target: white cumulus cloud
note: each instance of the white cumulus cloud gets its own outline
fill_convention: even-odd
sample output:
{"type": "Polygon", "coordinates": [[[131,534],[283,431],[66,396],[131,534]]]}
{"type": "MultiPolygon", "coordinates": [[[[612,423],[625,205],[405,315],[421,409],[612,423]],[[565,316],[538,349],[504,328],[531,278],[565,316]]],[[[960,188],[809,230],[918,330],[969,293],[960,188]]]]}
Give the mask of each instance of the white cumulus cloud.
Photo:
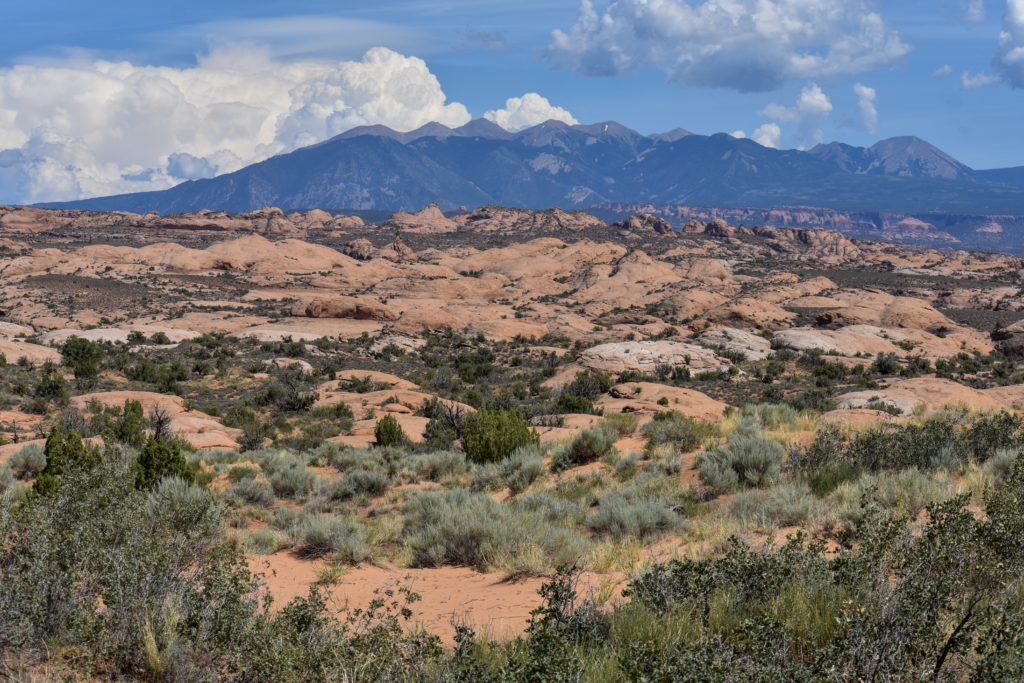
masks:
{"type": "MultiPolygon", "coordinates": [[[[774,103],[770,103],[759,112],[760,116],[784,123],[796,124],[796,136],[798,147],[804,148],[822,141],[824,136],[821,126],[824,121],[833,112],[833,104],[825,92],[816,84],[812,83],[802,89],[795,105],[789,107],[774,103]]],[[[776,146],[778,142],[777,136],[775,140],[776,146]]]]}
{"type": "Polygon", "coordinates": [[[944,65],[936,69],[933,73],[933,77],[937,78],[941,78],[952,74],[954,70],[952,66],[948,64],[944,64],[944,65]]]}
{"type": "Polygon", "coordinates": [[[995,60],[995,64],[1005,81],[1013,88],[1024,88],[1024,0],[1008,0],[1002,29],[1000,33],[999,51],[995,60]]]}
{"type": "Polygon", "coordinates": [[[518,97],[507,98],[504,108],[489,111],[484,114],[484,118],[493,122],[505,129],[512,132],[516,132],[541,123],[551,120],[561,121],[569,124],[579,123],[566,109],[551,104],[549,100],[539,94],[530,92],[518,97]]]}
{"type": "Polygon", "coordinates": [[[753,133],[751,138],[758,143],[766,147],[773,148],[778,148],[780,141],[782,132],[780,126],[774,123],[766,123],[758,127],[753,133]]]}
{"type": "Polygon", "coordinates": [[[961,75],[961,84],[963,88],[969,90],[982,88],[997,84],[1001,81],[1000,77],[994,74],[982,73],[973,74],[966,71],[961,75]]]}
{"type": "Polygon", "coordinates": [[[421,59],[374,47],[357,61],[280,61],[255,48],[230,48],[211,53],[187,69],[98,60],[19,65],[0,70],[0,201],[29,203],[165,188],[180,180],[227,172],[276,154],[331,137],[360,124],[381,124],[407,131],[434,120],[455,127],[471,119],[465,105],[447,100],[438,80],[421,59]]]}
{"type": "Polygon", "coordinates": [[[592,0],[582,0],[577,20],[569,30],[554,30],[546,55],[555,63],[590,75],[613,75],[652,64],[665,69],[672,81],[688,85],[723,87],[744,91],[770,91],[786,80],[854,74],[889,65],[906,55],[910,48],[875,10],[873,0],[614,0],[599,10],[592,0]]]}
{"type": "Polygon", "coordinates": [[[868,132],[874,134],[878,131],[879,116],[876,105],[877,97],[877,93],[875,89],[860,83],[855,83],[853,87],[854,92],[857,97],[857,108],[860,125],[868,132]]]}

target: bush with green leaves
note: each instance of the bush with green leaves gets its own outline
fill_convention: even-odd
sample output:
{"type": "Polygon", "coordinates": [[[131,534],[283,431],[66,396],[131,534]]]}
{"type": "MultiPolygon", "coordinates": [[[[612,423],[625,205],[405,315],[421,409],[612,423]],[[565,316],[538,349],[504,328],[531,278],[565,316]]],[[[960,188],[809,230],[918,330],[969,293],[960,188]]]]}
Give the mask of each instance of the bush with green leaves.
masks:
{"type": "Polygon", "coordinates": [[[526,446],[518,449],[498,464],[498,471],[513,496],[519,494],[544,475],[545,471],[543,456],[539,449],[534,446],[526,446]]]}
{"type": "Polygon", "coordinates": [[[406,445],[410,441],[397,419],[392,414],[388,414],[377,421],[374,430],[375,442],[378,447],[398,447],[406,445]]]}
{"type": "Polygon", "coordinates": [[[331,552],[336,558],[350,564],[357,564],[371,555],[365,526],[355,519],[343,518],[328,514],[310,514],[302,517],[291,532],[296,545],[300,546],[304,555],[311,557],[318,557],[331,552]]]}
{"type": "Polygon", "coordinates": [[[539,443],[539,437],[522,416],[515,411],[505,410],[481,410],[465,417],[462,421],[462,446],[469,460],[476,463],[497,462],[507,457],[517,449],[539,443]]]}
{"type": "Polygon", "coordinates": [[[430,481],[439,482],[446,478],[464,474],[469,468],[465,454],[458,451],[441,450],[429,452],[411,454],[402,461],[402,466],[412,471],[416,478],[430,481]]]}
{"type": "Polygon", "coordinates": [[[728,492],[739,488],[767,486],[781,475],[785,450],[780,443],[768,437],[751,421],[743,421],[726,444],[721,444],[698,454],[697,467],[700,480],[716,493],[728,492]]]}
{"type": "Polygon", "coordinates": [[[800,412],[788,404],[769,403],[745,404],[739,411],[740,419],[752,419],[764,429],[771,431],[777,431],[795,425],[800,418],[800,412]]]}
{"type": "Polygon", "coordinates": [[[50,433],[44,447],[45,465],[37,477],[33,486],[34,492],[43,495],[51,495],[59,487],[61,479],[70,473],[92,469],[102,461],[99,449],[86,444],[78,433],[54,428],[50,433]]]}
{"type": "Polygon", "coordinates": [[[586,525],[598,535],[607,536],[620,541],[626,538],[632,538],[645,541],[679,528],[682,519],[674,510],[660,501],[650,499],[630,500],[617,492],[611,492],[601,497],[598,509],[587,517],[586,525]]]}
{"type": "Polygon", "coordinates": [[[86,669],[103,660],[109,671],[152,680],[156,677],[145,654],[147,625],[152,633],[164,633],[171,618],[176,626],[166,641],[155,643],[163,656],[173,648],[178,671],[202,670],[206,658],[224,665],[231,645],[260,613],[255,586],[241,556],[233,551],[223,533],[222,516],[209,495],[177,480],[166,480],[150,493],[135,488],[135,474],[126,458],[108,458],[89,468],[69,468],[60,475],[60,485],[45,496],[35,496],[8,515],[0,515],[0,645],[0,650],[25,654],[58,646],[64,651],[90,653],[76,665],[86,669]]]}
{"type": "Polygon", "coordinates": [[[330,495],[332,499],[344,501],[361,496],[380,496],[386,492],[390,483],[388,476],[383,472],[375,470],[358,468],[345,472],[341,478],[331,486],[330,495]]]}
{"type": "Polygon", "coordinates": [[[787,483],[765,489],[742,490],[729,500],[726,510],[728,515],[755,526],[769,529],[778,527],[805,526],[817,520],[818,516],[822,511],[823,504],[812,492],[809,486],[803,483],[787,483]]]}
{"type": "Polygon", "coordinates": [[[256,398],[259,404],[265,406],[273,406],[281,410],[289,412],[301,412],[309,410],[318,399],[320,395],[311,388],[309,378],[301,367],[297,365],[288,365],[276,371],[274,381],[256,398]]]}
{"type": "Polygon", "coordinates": [[[8,463],[12,471],[17,478],[21,480],[33,479],[39,475],[44,469],[46,465],[46,456],[43,448],[36,444],[29,444],[18,450],[11,458],[8,463]]]}
{"type": "Polygon", "coordinates": [[[33,389],[34,398],[47,402],[65,402],[69,394],[67,384],[58,366],[48,361],[42,366],[40,375],[33,389]]]}
{"type": "Polygon", "coordinates": [[[146,419],[142,404],[137,400],[126,399],[119,414],[112,420],[108,422],[102,433],[106,441],[115,442],[130,446],[134,448],[142,448],[146,441],[146,419]]]}
{"type": "Polygon", "coordinates": [[[848,437],[835,427],[827,427],[818,431],[814,441],[808,448],[794,454],[792,466],[805,473],[812,473],[820,469],[843,464],[858,470],[875,471],[914,468],[925,470],[946,469],[959,470],[971,463],[983,463],[1000,450],[1024,447],[1024,420],[1015,414],[1001,412],[973,415],[953,411],[937,413],[919,422],[882,424],[848,437]]]}
{"type": "Polygon", "coordinates": [[[64,362],[74,373],[76,384],[80,387],[87,388],[94,385],[99,375],[100,364],[105,354],[102,344],[73,335],[61,345],[60,349],[64,362]]]}
{"type": "Polygon", "coordinates": [[[568,443],[556,450],[552,457],[551,468],[553,472],[560,472],[598,460],[613,453],[618,434],[601,426],[584,430],[568,443]]]}
{"type": "Polygon", "coordinates": [[[282,451],[268,451],[259,453],[256,459],[262,468],[276,495],[285,498],[296,498],[307,494],[311,489],[315,481],[315,475],[307,469],[305,461],[298,456],[282,451]]]}
{"type": "Polygon", "coordinates": [[[175,477],[188,482],[194,482],[195,472],[189,465],[182,451],[180,442],[174,438],[170,439],[151,437],[139,452],[137,460],[137,486],[141,489],[151,489],[166,477],[175,477]]]}
{"type": "Polygon", "coordinates": [[[242,503],[262,507],[270,507],[277,500],[270,484],[265,480],[253,478],[243,478],[232,484],[229,490],[230,495],[242,503]]]}
{"type": "Polygon", "coordinates": [[[632,434],[636,431],[638,424],[638,419],[636,415],[632,413],[618,413],[605,416],[602,422],[602,426],[616,433],[621,437],[627,436],[632,434]]]}
{"type": "Polygon", "coordinates": [[[823,543],[810,543],[801,535],[779,548],[750,549],[735,541],[722,556],[652,566],[635,579],[626,593],[636,607],[651,611],[654,619],[684,618],[669,647],[631,646],[618,660],[629,678],[673,680],[686,675],[696,665],[724,680],[740,677],[756,680],[1017,680],[1024,676],[1024,654],[1019,646],[1020,628],[1024,623],[1024,603],[1020,598],[1024,553],[1013,539],[1024,531],[1024,466],[1019,462],[1016,472],[988,497],[983,514],[973,514],[967,496],[958,496],[930,507],[924,530],[909,534],[910,519],[866,502],[859,544],[828,554],[823,543]],[[754,622],[765,625],[755,637],[748,626],[754,622]]]}
{"type": "Polygon", "coordinates": [[[527,563],[534,569],[550,568],[575,561],[585,553],[586,543],[577,533],[547,519],[542,515],[522,507],[503,505],[484,493],[474,493],[461,489],[448,491],[416,493],[407,500],[403,513],[403,542],[410,552],[412,565],[418,567],[435,567],[444,565],[469,566],[482,570],[500,566],[512,570],[527,563]]]}
{"type": "Polygon", "coordinates": [[[647,440],[645,447],[649,455],[659,446],[668,444],[682,452],[689,452],[701,447],[719,434],[716,425],[683,415],[675,411],[655,413],[654,418],[640,431],[647,440]]]}

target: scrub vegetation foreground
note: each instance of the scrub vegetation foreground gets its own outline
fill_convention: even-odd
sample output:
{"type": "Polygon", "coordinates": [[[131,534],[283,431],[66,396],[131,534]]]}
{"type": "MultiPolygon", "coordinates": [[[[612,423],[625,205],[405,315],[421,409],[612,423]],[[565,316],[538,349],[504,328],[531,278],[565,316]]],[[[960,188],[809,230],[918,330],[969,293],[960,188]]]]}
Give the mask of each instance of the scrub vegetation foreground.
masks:
{"type": "Polygon", "coordinates": [[[0,676],[23,681],[1003,681],[1024,679],[1024,376],[1017,322],[1024,307],[1017,259],[996,255],[899,249],[818,232],[769,234],[715,223],[681,234],[659,232],[643,221],[608,227],[593,217],[489,209],[493,217],[442,230],[408,224],[444,216],[405,214],[405,240],[394,238],[395,226],[348,222],[281,241],[189,228],[172,244],[122,246],[115,217],[98,214],[3,242],[0,392],[0,676]]]}

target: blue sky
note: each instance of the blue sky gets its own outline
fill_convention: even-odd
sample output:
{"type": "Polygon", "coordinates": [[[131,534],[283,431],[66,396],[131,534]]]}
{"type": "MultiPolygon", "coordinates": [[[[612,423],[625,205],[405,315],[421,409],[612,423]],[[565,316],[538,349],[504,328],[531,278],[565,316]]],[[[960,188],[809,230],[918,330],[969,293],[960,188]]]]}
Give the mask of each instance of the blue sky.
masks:
{"type": "MultiPolygon", "coordinates": [[[[367,49],[378,46],[424,61],[446,98],[474,116],[503,109],[507,98],[535,92],[583,123],[613,119],[646,133],[682,127],[701,133],[740,131],[781,147],[808,146],[821,139],[863,144],[894,135],[917,134],[975,168],[1024,165],[1020,132],[1023,108],[1024,64],[997,63],[1001,30],[1019,28],[1024,42],[1024,29],[1003,18],[1014,2],[1024,14],[1024,0],[764,0],[776,15],[740,18],[739,29],[720,29],[728,8],[755,7],[751,0],[594,0],[590,8],[597,21],[589,24],[578,0],[499,2],[487,0],[349,1],[181,0],[174,2],[46,0],[6,2],[5,39],[0,42],[0,151],[0,201],[48,198],[134,188],[133,183],[167,184],[188,173],[218,172],[355,124],[379,109],[372,105],[309,124],[313,104],[288,124],[301,129],[286,141],[279,135],[254,148],[212,141],[226,123],[206,116],[182,126],[214,126],[202,143],[174,135],[150,158],[116,150],[118,143],[61,118],[93,119],[74,107],[91,106],[140,117],[153,110],[91,96],[80,77],[59,77],[65,68],[87,76],[99,61],[189,71],[211,53],[225,55],[216,64],[231,69],[232,50],[259,54],[272,73],[296,64],[358,62],[367,49]],[[806,21],[802,29],[785,28],[795,20],[806,21]],[[5,114],[20,127],[4,129],[5,114]],[[61,171],[77,164],[78,175],[61,171]],[[821,59],[808,65],[807,53],[821,59]],[[562,43],[551,32],[562,31],[562,43]]],[[[152,140],[159,132],[96,115],[95,124],[152,140]]],[[[462,111],[449,107],[437,116],[457,124],[462,111]]],[[[401,113],[385,120],[393,125],[417,120],[401,113]]],[[[302,75],[294,83],[336,82],[302,75]]],[[[287,87],[266,94],[280,101],[287,87]]],[[[104,78],[130,79],[134,71],[104,78]]],[[[141,97],[152,97],[153,87],[144,86],[141,97]]],[[[227,120],[238,121],[240,107],[227,120]]],[[[260,103],[247,99],[248,111],[260,103]]]]}

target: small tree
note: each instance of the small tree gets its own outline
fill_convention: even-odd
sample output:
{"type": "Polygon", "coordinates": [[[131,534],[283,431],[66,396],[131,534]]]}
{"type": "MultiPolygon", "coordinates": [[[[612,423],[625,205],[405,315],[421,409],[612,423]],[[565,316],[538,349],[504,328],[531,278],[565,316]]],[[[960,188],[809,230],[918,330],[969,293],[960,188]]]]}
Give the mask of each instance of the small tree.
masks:
{"type": "Polygon", "coordinates": [[[136,476],[136,487],[142,490],[152,489],[160,480],[170,476],[176,476],[185,481],[191,483],[194,479],[194,474],[181,451],[179,443],[174,439],[150,438],[141,450],[138,457],[136,476]]]}
{"type": "Polygon", "coordinates": [[[94,385],[99,374],[100,364],[104,354],[103,347],[98,343],[76,336],[70,336],[62,345],[60,350],[64,358],[64,362],[74,373],[77,385],[81,387],[90,387],[94,385]]]}
{"type": "Polygon", "coordinates": [[[374,430],[376,445],[383,447],[396,446],[400,446],[408,443],[408,438],[397,419],[393,416],[389,414],[380,419],[377,423],[374,430]]]}
{"type": "Polygon", "coordinates": [[[36,480],[33,490],[40,495],[49,495],[56,491],[61,477],[72,472],[91,469],[100,463],[100,450],[88,446],[77,432],[53,429],[48,437],[44,449],[46,464],[36,480]]]}
{"type": "Polygon", "coordinates": [[[103,435],[105,440],[114,441],[140,449],[146,443],[146,422],[142,404],[138,401],[126,399],[121,412],[116,421],[109,425],[103,435]]]}
{"type": "Polygon", "coordinates": [[[481,410],[464,418],[462,422],[462,446],[468,458],[476,463],[501,461],[520,447],[539,444],[539,437],[526,420],[516,412],[507,410],[481,410]]]}

